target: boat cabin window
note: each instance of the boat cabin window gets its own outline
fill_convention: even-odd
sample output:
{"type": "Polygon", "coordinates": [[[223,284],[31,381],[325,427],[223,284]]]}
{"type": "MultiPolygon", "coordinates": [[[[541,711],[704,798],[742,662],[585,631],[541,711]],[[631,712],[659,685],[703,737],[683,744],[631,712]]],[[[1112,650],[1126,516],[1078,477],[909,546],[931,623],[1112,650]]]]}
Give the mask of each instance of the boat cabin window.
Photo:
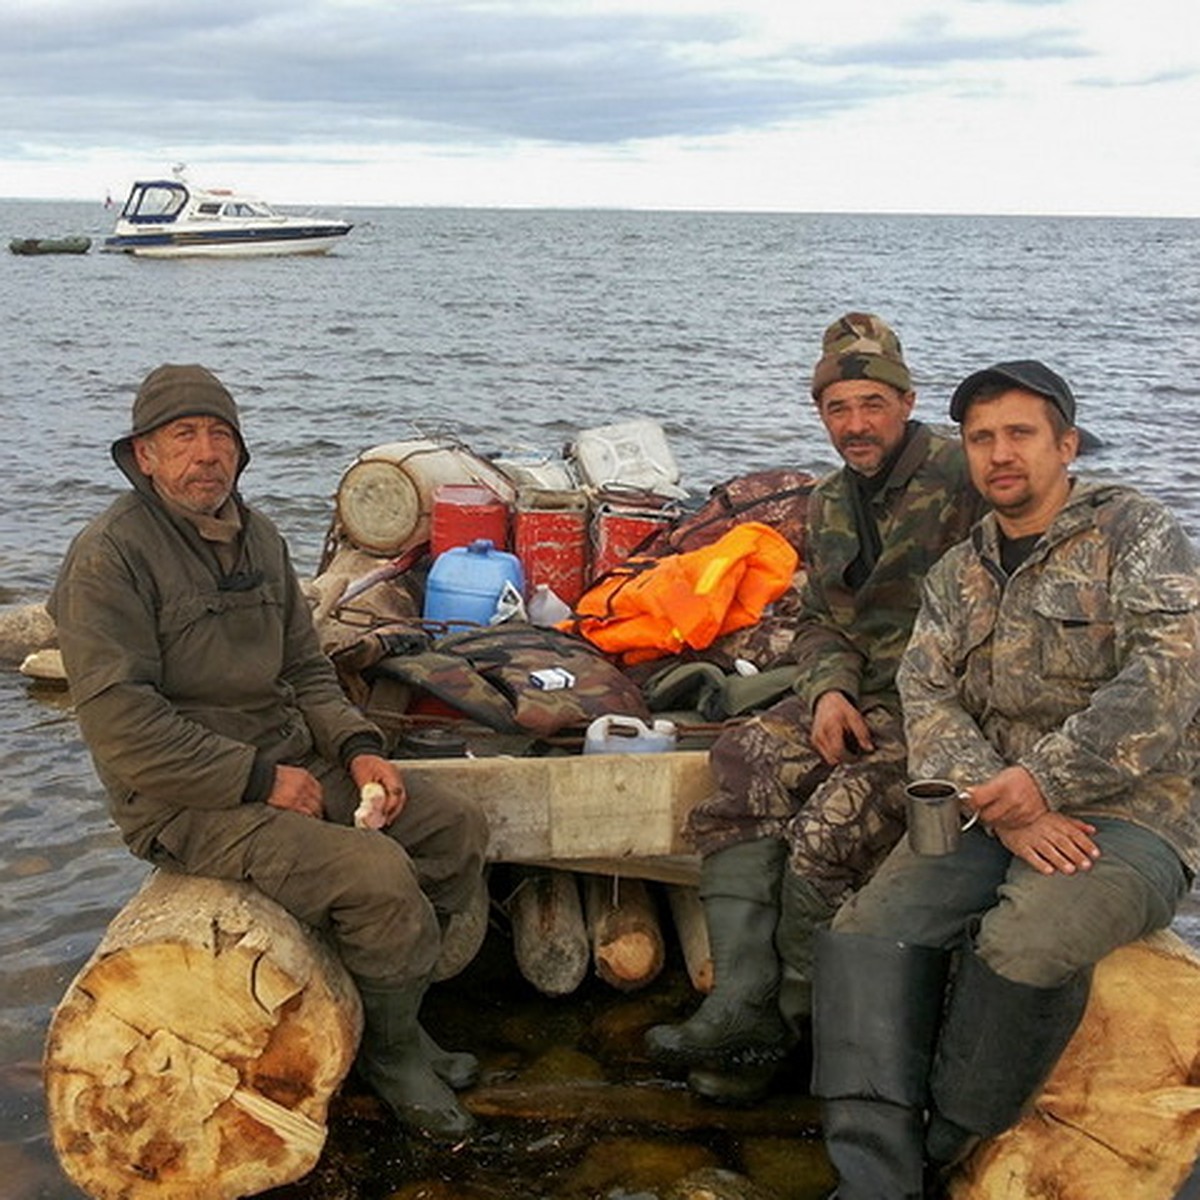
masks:
{"type": "Polygon", "coordinates": [[[187,190],[180,185],[164,182],[135,185],[121,215],[134,222],[159,222],[173,220],[185,205],[188,195],[187,190]]]}
{"type": "Polygon", "coordinates": [[[216,217],[220,215],[221,211],[221,204],[217,202],[202,202],[196,206],[196,213],[198,216],[211,217],[216,217]]]}
{"type": "Polygon", "coordinates": [[[256,202],[234,201],[226,204],[224,208],[224,215],[239,218],[259,218],[268,217],[273,215],[266,204],[256,202]]]}

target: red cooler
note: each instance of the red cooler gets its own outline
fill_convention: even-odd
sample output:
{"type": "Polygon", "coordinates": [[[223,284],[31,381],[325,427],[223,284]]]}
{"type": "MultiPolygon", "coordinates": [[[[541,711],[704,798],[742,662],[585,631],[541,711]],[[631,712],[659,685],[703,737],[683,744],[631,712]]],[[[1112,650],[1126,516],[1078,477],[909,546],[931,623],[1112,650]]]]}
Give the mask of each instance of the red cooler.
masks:
{"type": "Polygon", "coordinates": [[[479,539],[489,539],[497,550],[509,550],[509,512],[507,504],[489,488],[480,484],[441,484],[434,489],[430,539],[431,554],[435,558],[444,551],[456,547],[466,546],[479,539]]]}
{"type": "Polygon", "coordinates": [[[515,514],[515,551],[524,569],[528,593],[532,595],[538,584],[545,584],[567,605],[574,606],[587,583],[587,500],[584,492],[527,488],[519,491],[515,514]]]}

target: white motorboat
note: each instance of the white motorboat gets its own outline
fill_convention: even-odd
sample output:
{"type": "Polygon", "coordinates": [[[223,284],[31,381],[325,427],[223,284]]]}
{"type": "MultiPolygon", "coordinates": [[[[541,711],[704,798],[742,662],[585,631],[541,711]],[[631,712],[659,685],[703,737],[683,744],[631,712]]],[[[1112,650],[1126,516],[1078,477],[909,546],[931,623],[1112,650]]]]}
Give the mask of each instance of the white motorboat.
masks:
{"type": "Polygon", "coordinates": [[[190,183],[177,171],[175,178],[134,182],[112,234],[103,240],[102,250],[146,257],[180,257],[187,256],[236,257],[325,253],[353,227],[346,221],[280,214],[259,198],[225,189],[200,188],[190,183]]]}

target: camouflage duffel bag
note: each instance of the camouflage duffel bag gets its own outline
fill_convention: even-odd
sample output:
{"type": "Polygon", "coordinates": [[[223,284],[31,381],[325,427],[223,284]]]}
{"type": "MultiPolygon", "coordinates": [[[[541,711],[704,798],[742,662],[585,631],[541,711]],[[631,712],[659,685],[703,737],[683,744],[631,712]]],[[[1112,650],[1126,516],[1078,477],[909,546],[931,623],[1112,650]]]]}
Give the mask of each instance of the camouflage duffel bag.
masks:
{"type": "Polygon", "coordinates": [[[368,678],[386,677],[441,700],[474,721],[504,733],[527,732],[546,737],[567,728],[585,725],[598,716],[611,714],[651,718],[640,688],[605,657],[579,638],[550,629],[512,621],[449,635],[411,653],[387,654],[365,672],[368,678]]]}

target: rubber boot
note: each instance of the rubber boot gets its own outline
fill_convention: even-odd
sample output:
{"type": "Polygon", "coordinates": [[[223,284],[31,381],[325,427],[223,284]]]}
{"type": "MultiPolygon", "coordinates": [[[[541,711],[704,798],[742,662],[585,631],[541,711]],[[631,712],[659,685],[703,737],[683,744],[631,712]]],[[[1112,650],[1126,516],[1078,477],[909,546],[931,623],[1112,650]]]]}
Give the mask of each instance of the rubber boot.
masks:
{"type": "Polygon", "coordinates": [[[812,982],[817,930],[827,930],[837,907],[823,896],[810,881],[789,868],[784,869],[781,884],[781,913],[776,935],[776,945],[781,964],[781,982],[779,1004],[782,1015],[795,1040],[799,1040],[810,1032],[812,1005],[812,982]]]}
{"type": "Polygon", "coordinates": [[[456,1052],[443,1049],[422,1025],[418,1025],[418,1032],[422,1051],[430,1065],[439,1078],[455,1091],[465,1090],[473,1086],[478,1081],[480,1068],[478,1059],[474,1055],[467,1052],[456,1052]]]}
{"type": "Polygon", "coordinates": [[[724,1067],[760,1064],[781,1059],[786,1049],[786,1031],[778,1010],[779,962],[773,940],[778,917],[780,879],[786,849],[781,840],[765,838],[735,845],[707,856],[702,863],[700,893],[707,926],[716,984],[694,1015],[679,1025],[656,1025],[646,1032],[646,1046],[652,1058],[664,1063],[689,1066],[724,1067]]]}
{"type": "Polygon", "coordinates": [[[961,955],[938,1045],[931,1078],[931,1114],[926,1146],[929,1160],[946,1167],[958,1162],[980,1139],[993,1136],[1015,1124],[1025,1106],[1049,1076],[1083,1016],[1090,988],[1091,969],[1080,971],[1058,987],[1042,988],[1014,982],[995,973],[970,949],[961,955]]]}
{"type": "Polygon", "coordinates": [[[417,1016],[426,986],[426,980],[388,987],[358,980],[358,987],[363,1003],[365,1026],[357,1064],[362,1074],[407,1130],[438,1141],[458,1141],[469,1135],[474,1127],[474,1119],[460,1106],[453,1092],[434,1070],[428,1057],[417,1016]]]}
{"type": "Polygon", "coordinates": [[[813,1094],[821,1097],[825,1147],[839,1177],[837,1200],[919,1200],[925,1193],[924,1116],[929,1077],[946,984],[949,952],[871,936],[818,931],[815,937],[813,1094]]]}
{"type": "MultiPolygon", "coordinates": [[[[781,967],[778,1007],[788,1033],[787,1043],[790,1050],[808,1046],[811,1040],[812,973],[815,930],[827,927],[836,909],[810,882],[784,865],[781,874],[780,917],[775,933],[775,943],[781,967]]],[[[740,1107],[752,1106],[768,1094],[780,1071],[780,1064],[772,1062],[731,1068],[695,1067],[688,1074],[688,1086],[693,1092],[713,1102],[740,1107]]]]}

